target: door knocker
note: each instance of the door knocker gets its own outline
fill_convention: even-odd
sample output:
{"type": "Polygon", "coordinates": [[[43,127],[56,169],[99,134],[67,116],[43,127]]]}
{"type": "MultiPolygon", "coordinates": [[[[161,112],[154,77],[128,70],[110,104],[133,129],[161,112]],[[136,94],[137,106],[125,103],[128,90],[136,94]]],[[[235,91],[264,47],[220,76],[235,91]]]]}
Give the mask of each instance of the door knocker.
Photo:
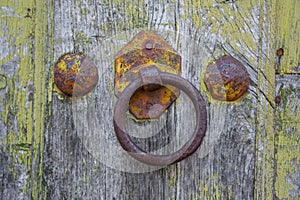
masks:
{"type": "Polygon", "coordinates": [[[194,153],[201,144],[206,132],[207,122],[207,115],[205,103],[199,91],[188,81],[180,76],[181,70],[181,56],[159,35],[152,31],[142,31],[133,38],[115,57],[115,93],[118,99],[114,109],[114,127],[117,138],[124,150],[128,152],[134,158],[146,164],[152,165],[163,166],[169,165],[180,161],[194,153]],[[156,155],[146,152],[135,144],[126,131],[126,114],[128,110],[138,119],[149,119],[159,117],[176,99],[180,94],[179,89],[187,94],[193,103],[196,114],[196,125],[192,137],[178,150],[172,153],[164,155],[156,155]]]}

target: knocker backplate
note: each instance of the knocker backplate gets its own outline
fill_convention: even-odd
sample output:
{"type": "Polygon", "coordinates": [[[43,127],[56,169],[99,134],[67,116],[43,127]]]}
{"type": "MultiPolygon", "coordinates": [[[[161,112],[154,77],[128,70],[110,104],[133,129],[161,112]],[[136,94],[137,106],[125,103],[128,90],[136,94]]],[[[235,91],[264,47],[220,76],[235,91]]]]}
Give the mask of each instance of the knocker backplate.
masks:
{"type": "MultiPolygon", "coordinates": [[[[160,72],[166,72],[179,75],[181,74],[181,57],[167,41],[154,31],[141,31],[126,45],[115,55],[115,93],[117,98],[129,84],[137,78],[139,78],[139,71],[143,68],[155,65],[160,72]]],[[[176,100],[180,93],[179,90],[172,86],[167,86],[150,85],[139,88],[132,97],[129,104],[129,109],[136,119],[153,119],[157,118],[176,100]]]]}

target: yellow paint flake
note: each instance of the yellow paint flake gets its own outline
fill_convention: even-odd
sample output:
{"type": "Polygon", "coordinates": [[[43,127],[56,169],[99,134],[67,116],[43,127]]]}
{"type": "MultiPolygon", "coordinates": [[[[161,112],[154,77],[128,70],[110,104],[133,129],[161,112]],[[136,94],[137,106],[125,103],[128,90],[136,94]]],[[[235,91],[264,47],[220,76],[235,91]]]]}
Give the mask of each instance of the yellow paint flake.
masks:
{"type": "MultiPolygon", "coordinates": [[[[278,42],[276,43],[277,48],[284,48],[284,54],[280,62],[280,73],[290,73],[294,71],[299,65],[300,61],[300,45],[299,47],[300,41],[300,14],[299,10],[300,6],[300,0],[287,0],[285,1],[278,1],[277,6],[277,10],[278,10],[276,18],[277,18],[277,27],[276,38],[278,42]]],[[[276,51],[274,48],[274,55],[276,51]]]]}

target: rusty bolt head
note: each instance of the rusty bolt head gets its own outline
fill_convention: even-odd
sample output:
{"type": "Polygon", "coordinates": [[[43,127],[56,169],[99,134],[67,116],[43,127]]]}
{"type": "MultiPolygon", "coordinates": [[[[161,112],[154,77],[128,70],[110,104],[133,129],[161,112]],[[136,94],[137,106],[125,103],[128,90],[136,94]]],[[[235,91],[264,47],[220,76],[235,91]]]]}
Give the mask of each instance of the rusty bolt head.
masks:
{"type": "Polygon", "coordinates": [[[54,67],[54,81],[57,87],[58,92],[62,92],[64,94],[68,96],[80,96],[84,95],[88,93],[93,89],[94,89],[97,84],[99,78],[98,76],[98,72],[97,68],[90,58],[88,58],[82,51],[77,53],[71,53],[65,54],[60,57],[56,63],[54,67]]]}
{"type": "Polygon", "coordinates": [[[207,87],[212,97],[217,100],[226,101],[233,101],[237,100],[245,94],[248,89],[250,81],[249,75],[246,69],[241,62],[230,56],[225,55],[214,62],[208,65],[205,75],[204,80],[207,87]]]}

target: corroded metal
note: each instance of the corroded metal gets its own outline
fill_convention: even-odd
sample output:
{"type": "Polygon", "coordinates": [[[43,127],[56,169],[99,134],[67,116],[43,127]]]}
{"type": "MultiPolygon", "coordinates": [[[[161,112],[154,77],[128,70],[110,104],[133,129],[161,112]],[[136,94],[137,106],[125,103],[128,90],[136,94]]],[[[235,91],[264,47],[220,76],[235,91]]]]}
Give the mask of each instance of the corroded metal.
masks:
{"type": "Polygon", "coordinates": [[[71,53],[65,54],[60,57],[56,63],[54,67],[54,81],[57,89],[59,93],[62,93],[68,96],[81,96],[86,94],[93,90],[97,84],[99,79],[98,72],[96,65],[92,61],[85,53],[80,52],[76,53],[71,53]]]}
{"type": "Polygon", "coordinates": [[[153,66],[141,70],[139,77],[132,81],[128,87],[122,92],[115,106],[114,115],[114,128],[118,139],[123,149],[136,159],[146,164],[161,166],[169,165],[180,161],[194,153],[201,144],[206,132],[207,122],[207,113],[204,101],[200,93],[191,83],[179,76],[168,73],[160,72],[153,66]],[[149,84],[162,84],[160,83],[174,86],[185,92],[191,99],[194,105],[196,113],[196,124],[194,132],[191,138],[180,149],[173,153],[164,155],[155,155],[145,151],[136,145],[132,140],[126,131],[126,113],[129,108],[129,101],[136,90],[142,86],[149,84]]]}
{"type": "Polygon", "coordinates": [[[275,101],[276,105],[279,105],[281,102],[281,95],[280,97],[279,95],[275,97],[275,101]]]}
{"type": "MultiPolygon", "coordinates": [[[[173,74],[181,74],[181,56],[159,35],[153,31],[141,31],[125,46],[115,55],[115,93],[118,98],[125,88],[134,80],[139,77],[139,71],[144,68],[155,65],[160,72],[167,72],[173,74]]],[[[130,101],[129,111],[138,119],[144,119],[157,118],[174,102],[179,95],[179,90],[171,86],[170,87],[160,86],[156,84],[148,84],[138,89],[132,97],[130,101]],[[152,105],[160,105],[154,107],[152,105]],[[151,111],[151,117],[149,114],[151,111]]]]}
{"type": "Polygon", "coordinates": [[[241,62],[230,56],[225,55],[214,62],[208,65],[204,78],[205,83],[212,97],[217,100],[226,101],[236,101],[245,94],[248,89],[250,81],[249,75],[246,69],[241,62]]]}
{"type": "Polygon", "coordinates": [[[284,49],[283,48],[279,48],[276,52],[276,54],[280,59],[284,54],[284,49]]]}

